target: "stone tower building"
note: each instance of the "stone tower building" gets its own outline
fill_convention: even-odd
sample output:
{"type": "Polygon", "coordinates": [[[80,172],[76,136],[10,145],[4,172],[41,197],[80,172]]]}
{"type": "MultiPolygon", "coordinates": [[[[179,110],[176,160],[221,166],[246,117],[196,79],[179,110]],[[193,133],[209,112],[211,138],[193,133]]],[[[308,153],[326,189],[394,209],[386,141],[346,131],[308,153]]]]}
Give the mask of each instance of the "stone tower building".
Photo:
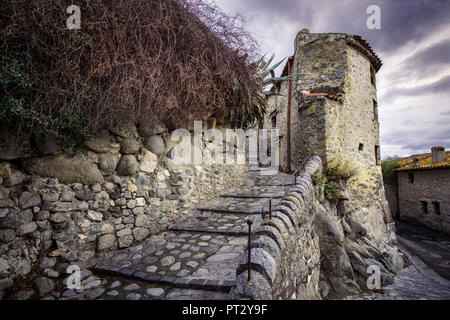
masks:
{"type": "Polygon", "coordinates": [[[283,82],[277,89],[284,97],[271,97],[269,103],[269,115],[265,120],[265,127],[278,126],[281,136],[281,164],[284,169],[295,169],[312,154],[321,154],[326,162],[337,156],[349,158],[368,167],[380,165],[378,112],[375,75],[381,66],[381,61],[366,42],[358,36],[338,33],[310,33],[303,29],[297,36],[295,44],[295,55],[289,59],[282,75],[290,74],[294,82],[283,82]],[[287,127],[290,126],[290,158],[287,151],[288,147],[287,127]],[[290,122],[287,114],[288,104],[290,104],[290,122]],[[274,105],[277,98],[277,111],[274,105]]]}
{"type": "MultiPolygon", "coordinates": [[[[317,229],[323,234],[322,239],[327,239],[327,233],[339,233],[338,248],[331,248],[325,241],[321,243],[321,251],[330,257],[337,251],[335,261],[329,261],[329,273],[325,281],[337,292],[351,292],[353,288],[338,288],[350,264],[355,273],[354,280],[363,279],[365,271],[358,260],[361,252],[354,249],[359,245],[358,235],[349,231],[358,229],[369,237],[380,252],[394,251],[396,240],[393,221],[384,193],[380,156],[379,130],[376,79],[376,73],[381,67],[381,61],[366,41],[359,36],[340,33],[309,33],[308,29],[304,29],[296,36],[294,56],[290,57],[281,75],[291,75],[293,80],[284,82],[272,88],[284,96],[269,98],[269,112],[264,121],[264,127],[269,128],[276,126],[280,132],[280,164],[283,170],[293,171],[303,164],[311,155],[316,154],[322,157],[325,165],[335,158],[350,160],[357,169],[358,174],[347,181],[348,200],[335,204],[333,218],[318,215],[317,229]],[[342,261],[347,261],[344,268],[339,271],[342,261]],[[333,285],[333,277],[340,280],[333,285]]],[[[399,255],[393,252],[390,258],[395,259],[399,255]]]]}

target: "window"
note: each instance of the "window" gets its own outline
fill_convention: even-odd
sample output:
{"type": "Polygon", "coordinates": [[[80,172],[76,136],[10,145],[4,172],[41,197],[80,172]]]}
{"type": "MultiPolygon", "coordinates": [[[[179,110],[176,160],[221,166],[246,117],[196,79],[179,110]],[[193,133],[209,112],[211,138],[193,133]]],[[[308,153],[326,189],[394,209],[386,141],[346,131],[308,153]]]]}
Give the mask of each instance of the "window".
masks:
{"type": "Polygon", "coordinates": [[[371,83],[375,88],[376,86],[376,74],[375,70],[371,65],[370,69],[371,79],[371,83]]]}
{"type": "Polygon", "coordinates": [[[359,151],[363,151],[364,147],[365,146],[361,143],[360,142],[358,149],[359,151]]]}
{"type": "Polygon", "coordinates": [[[440,203],[436,201],[432,202],[433,206],[433,210],[435,215],[440,215],[440,203]]]}
{"type": "Polygon", "coordinates": [[[422,213],[424,214],[428,214],[428,208],[427,201],[421,201],[422,213]]]}
{"type": "Polygon", "coordinates": [[[415,173],[411,172],[409,173],[408,174],[408,179],[410,183],[414,183],[414,174],[415,173]]]}
{"type": "Polygon", "coordinates": [[[380,147],[377,145],[375,145],[375,151],[374,149],[375,155],[375,162],[377,166],[381,163],[379,163],[380,161],[379,162],[380,156],[380,147]]]}
{"type": "Polygon", "coordinates": [[[276,115],[277,114],[273,115],[271,119],[272,127],[272,128],[276,128],[277,126],[276,115]]]}
{"type": "Polygon", "coordinates": [[[375,100],[373,100],[373,110],[374,120],[378,120],[378,108],[377,101],[375,100]]]}

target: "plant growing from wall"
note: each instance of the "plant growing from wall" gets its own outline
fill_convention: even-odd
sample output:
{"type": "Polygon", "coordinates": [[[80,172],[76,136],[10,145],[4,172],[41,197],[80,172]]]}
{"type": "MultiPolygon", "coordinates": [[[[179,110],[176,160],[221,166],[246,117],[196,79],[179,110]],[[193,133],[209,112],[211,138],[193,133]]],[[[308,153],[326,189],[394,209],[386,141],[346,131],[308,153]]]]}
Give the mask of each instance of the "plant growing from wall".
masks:
{"type": "Polygon", "coordinates": [[[347,159],[339,158],[335,158],[328,162],[326,173],[328,179],[332,181],[347,180],[354,176],[358,173],[358,169],[356,165],[351,161],[347,159]]]}
{"type": "Polygon", "coordinates": [[[322,193],[324,189],[325,184],[328,182],[327,178],[320,170],[316,170],[313,174],[312,177],[314,184],[318,186],[320,194],[321,193],[322,193]]]}
{"type": "Polygon", "coordinates": [[[339,193],[343,190],[343,186],[341,184],[341,180],[347,180],[356,175],[358,171],[357,167],[350,161],[345,159],[339,158],[335,158],[329,162],[324,174],[318,170],[314,173],[312,177],[314,182],[319,188],[319,192],[324,192],[326,198],[332,201],[336,201],[339,193]]]}

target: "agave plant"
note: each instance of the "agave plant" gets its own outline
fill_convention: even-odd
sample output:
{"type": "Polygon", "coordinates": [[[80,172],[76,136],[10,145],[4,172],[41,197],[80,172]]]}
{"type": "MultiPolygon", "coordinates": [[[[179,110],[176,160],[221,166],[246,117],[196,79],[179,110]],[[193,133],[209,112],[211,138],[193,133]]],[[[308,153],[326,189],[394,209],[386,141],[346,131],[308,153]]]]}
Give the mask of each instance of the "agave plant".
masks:
{"type": "MultiPolygon", "coordinates": [[[[273,53],[272,55],[266,62],[265,58],[265,54],[257,63],[256,73],[255,75],[258,79],[261,84],[261,91],[258,96],[256,104],[256,108],[258,111],[258,115],[256,115],[257,120],[263,120],[264,116],[266,113],[266,101],[267,97],[272,96],[284,96],[276,91],[267,90],[268,85],[275,85],[282,81],[292,81],[292,78],[290,76],[276,77],[274,71],[285,59],[282,60],[270,66],[275,56],[273,53]]],[[[275,99],[275,105],[276,111],[278,108],[278,101],[279,100],[275,99]]]]}
{"type": "MultiPolygon", "coordinates": [[[[236,115],[234,109],[226,110],[224,114],[225,118],[232,119],[236,119],[234,123],[237,127],[247,129],[253,128],[257,126],[258,122],[263,120],[266,113],[267,97],[272,96],[284,96],[274,91],[266,90],[269,85],[275,85],[282,81],[291,81],[291,76],[277,77],[275,75],[275,69],[285,61],[284,59],[270,66],[275,56],[274,54],[266,61],[264,56],[253,64],[254,70],[255,70],[254,75],[256,82],[260,85],[260,89],[258,89],[256,95],[252,95],[249,88],[244,89],[243,85],[238,79],[234,79],[234,84],[233,89],[238,97],[240,90],[247,90],[249,104],[245,104],[244,108],[240,115],[236,115]]],[[[276,99],[275,104],[276,109],[278,109],[278,102],[276,99]]]]}

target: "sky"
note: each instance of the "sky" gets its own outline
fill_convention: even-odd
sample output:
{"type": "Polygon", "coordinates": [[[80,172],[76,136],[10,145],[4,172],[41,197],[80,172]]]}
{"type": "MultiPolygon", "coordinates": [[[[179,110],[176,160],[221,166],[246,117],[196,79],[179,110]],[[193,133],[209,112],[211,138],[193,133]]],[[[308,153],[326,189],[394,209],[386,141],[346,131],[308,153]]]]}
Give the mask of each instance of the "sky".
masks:
{"type": "MultiPolygon", "coordinates": [[[[217,5],[229,15],[240,14],[246,19],[246,28],[258,41],[261,53],[275,54],[277,61],[294,54],[295,35],[303,28],[308,28],[311,33],[338,32],[361,35],[372,47],[384,63],[377,75],[377,82],[382,159],[391,156],[406,156],[429,152],[432,146],[442,145],[450,151],[450,0],[289,0],[216,0],[217,5]],[[369,5],[379,5],[381,16],[379,29],[369,29],[366,22],[370,15],[366,12],[369,5]]],[[[282,66],[276,71],[281,72],[282,66]]]]}

